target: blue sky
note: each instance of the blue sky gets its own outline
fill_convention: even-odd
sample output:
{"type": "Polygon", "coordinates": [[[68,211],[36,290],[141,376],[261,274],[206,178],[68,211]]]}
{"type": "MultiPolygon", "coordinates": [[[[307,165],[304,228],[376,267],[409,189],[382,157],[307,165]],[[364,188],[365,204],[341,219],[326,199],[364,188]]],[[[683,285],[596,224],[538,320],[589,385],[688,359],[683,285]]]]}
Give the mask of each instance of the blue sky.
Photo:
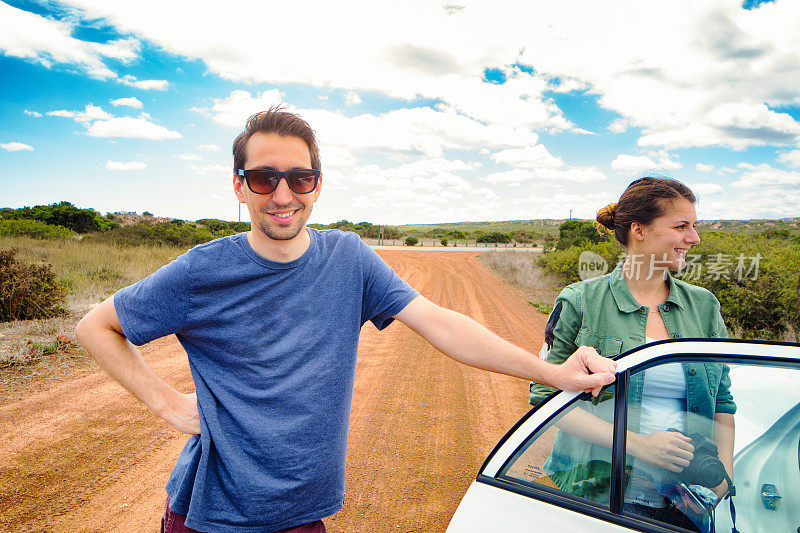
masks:
{"type": "Polygon", "coordinates": [[[103,212],[134,211],[192,220],[209,217],[237,220],[239,209],[231,189],[231,144],[249,115],[279,102],[306,118],[319,134],[324,188],[310,221],[328,223],[342,219],[392,224],[545,218],[589,217],[620,194],[629,181],[653,171],[683,180],[696,190],[700,218],[779,218],[800,216],[800,4],[786,0],[772,2],[712,0],[696,1],[541,2],[444,0],[394,3],[340,1],[315,4],[228,1],[221,7],[202,7],[190,2],[78,0],[0,3],[0,206],[19,207],[67,200],[103,212]]]}

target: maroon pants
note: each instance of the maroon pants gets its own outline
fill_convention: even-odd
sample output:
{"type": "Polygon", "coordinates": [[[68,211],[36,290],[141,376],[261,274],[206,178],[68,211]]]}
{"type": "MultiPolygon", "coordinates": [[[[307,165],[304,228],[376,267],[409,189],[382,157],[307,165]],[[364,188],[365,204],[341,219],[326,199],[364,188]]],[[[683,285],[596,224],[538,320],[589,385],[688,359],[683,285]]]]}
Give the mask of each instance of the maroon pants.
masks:
{"type": "MultiPolygon", "coordinates": [[[[169,498],[166,498],[165,511],[161,521],[161,533],[200,533],[195,530],[187,527],[185,523],[186,516],[172,511],[169,507],[169,498]]],[[[275,533],[326,533],[326,529],[324,524],[320,519],[318,521],[291,528],[281,530],[275,533]]]]}

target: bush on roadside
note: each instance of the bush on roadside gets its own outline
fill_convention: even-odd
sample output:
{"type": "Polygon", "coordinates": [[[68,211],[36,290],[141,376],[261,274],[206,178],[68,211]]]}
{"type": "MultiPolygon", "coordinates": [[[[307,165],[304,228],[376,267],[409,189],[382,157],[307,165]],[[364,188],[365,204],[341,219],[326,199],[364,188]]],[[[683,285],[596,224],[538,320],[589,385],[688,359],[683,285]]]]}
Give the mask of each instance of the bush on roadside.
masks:
{"type": "Polygon", "coordinates": [[[608,266],[607,272],[611,271],[621,259],[622,247],[615,241],[608,241],[599,243],[587,243],[581,246],[575,246],[562,250],[557,250],[540,256],[538,260],[539,265],[547,271],[560,277],[564,280],[565,285],[580,281],[578,267],[580,254],[585,251],[591,251],[604,259],[608,266]]]}
{"type": "Polygon", "coordinates": [[[574,246],[580,246],[584,244],[604,242],[609,241],[609,234],[605,232],[601,234],[592,222],[584,220],[568,220],[561,224],[559,228],[559,235],[556,250],[565,250],[574,246]]]}
{"type": "Polygon", "coordinates": [[[441,238],[440,242],[442,245],[443,246],[447,246],[448,244],[448,239],[446,238],[441,238]]]}
{"type": "Polygon", "coordinates": [[[250,224],[246,222],[232,222],[208,218],[206,219],[200,219],[196,221],[196,223],[204,226],[214,233],[223,236],[248,231],[250,228],[250,224]]]}
{"type": "Polygon", "coordinates": [[[476,238],[476,243],[511,243],[511,237],[509,234],[498,232],[492,232],[490,233],[483,234],[476,238]]]}
{"type": "Polygon", "coordinates": [[[90,240],[121,246],[135,246],[142,245],[190,247],[210,241],[222,235],[216,234],[206,227],[187,224],[174,224],[170,222],[162,222],[160,223],[142,223],[118,227],[108,231],[87,236],[90,240]]]}
{"type": "Polygon", "coordinates": [[[76,235],[75,231],[59,226],[50,225],[37,220],[27,219],[12,219],[10,220],[0,220],[0,236],[25,236],[40,239],[62,239],[71,237],[76,235]]]}
{"type": "MultiPolygon", "coordinates": [[[[687,257],[687,268],[675,274],[677,278],[705,288],[712,292],[720,302],[722,315],[732,335],[745,338],[800,340],[800,245],[793,240],[795,236],[772,233],[765,235],[739,234],[719,232],[703,232],[700,244],[692,248],[687,257]]],[[[558,275],[567,284],[579,281],[578,266],[580,254],[586,250],[594,252],[606,261],[609,272],[622,257],[622,248],[614,241],[576,246],[544,254],[537,261],[548,272],[558,275]]]]}
{"type": "Polygon", "coordinates": [[[67,293],[66,288],[57,281],[52,266],[48,263],[27,263],[16,259],[17,249],[13,248],[6,250],[0,250],[0,321],[24,320],[40,318],[50,318],[64,313],[64,304],[67,293]]]}
{"type": "Polygon", "coordinates": [[[406,247],[407,246],[415,246],[419,242],[418,238],[414,237],[407,237],[404,242],[406,247]]]}
{"type": "Polygon", "coordinates": [[[718,298],[721,304],[723,317],[731,330],[744,338],[778,339],[787,337],[796,341],[800,332],[800,247],[790,235],[748,235],[717,232],[707,232],[702,235],[701,243],[690,250],[687,267],[679,276],[691,283],[707,288],[718,298]]]}
{"type": "Polygon", "coordinates": [[[116,227],[118,223],[106,217],[101,216],[98,212],[92,209],[81,209],[66,201],[57,203],[16,209],[6,208],[0,209],[0,218],[7,219],[25,219],[39,221],[50,225],[64,227],[78,233],[84,233],[107,230],[116,227]]]}

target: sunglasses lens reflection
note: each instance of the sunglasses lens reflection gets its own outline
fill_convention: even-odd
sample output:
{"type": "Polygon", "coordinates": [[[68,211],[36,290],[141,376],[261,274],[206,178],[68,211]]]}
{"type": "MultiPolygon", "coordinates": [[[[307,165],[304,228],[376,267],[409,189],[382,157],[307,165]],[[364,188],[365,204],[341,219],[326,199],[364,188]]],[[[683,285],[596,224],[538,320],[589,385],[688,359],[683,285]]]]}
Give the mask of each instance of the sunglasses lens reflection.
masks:
{"type": "Polygon", "coordinates": [[[289,186],[294,192],[303,194],[310,192],[315,188],[316,182],[314,172],[307,170],[299,170],[295,171],[291,171],[288,176],[288,182],[289,186]]]}
{"type": "Polygon", "coordinates": [[[266,194],[270,193],[276,189],[280,178],[278,174],[273,171],[265,170],[259,171],[250,171],[248,179],[249,185],[252,191],[259,194],[266,194]]]}
{"type": "MultiPolygon", "coordinates": [[[[268,194],[273,192],[277,188],[281,178],[281,173],[270,169],[254,169],[247,172],[247,178],[250,189],[254,192],[260,194],[268,194]]],[[[287,183],[290,189],[296,193],[301,194],[309,193],[315,189],[316,185],[316,173],[311,170],[293,170],[285,174],[287,183]]]]}

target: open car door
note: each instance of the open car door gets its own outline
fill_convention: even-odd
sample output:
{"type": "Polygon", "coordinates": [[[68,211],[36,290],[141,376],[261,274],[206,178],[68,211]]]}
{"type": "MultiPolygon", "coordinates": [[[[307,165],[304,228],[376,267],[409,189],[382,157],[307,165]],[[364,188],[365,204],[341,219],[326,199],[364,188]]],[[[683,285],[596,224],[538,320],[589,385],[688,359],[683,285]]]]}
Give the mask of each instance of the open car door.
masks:
{"type": "Polygon", "coordinates": [[[532,409],[501,440],[484,463],[449,524],[448,533],[530,531],[542,532],[693,531],[731,533],[735,529],[742,533],[795,533],[800,531],[800,344],[735,340],[682,339],[652,343],[618,356],[618,379],[595,399],[586,394],[557,392],[532,409]],[[677,425],[661,432],[682,433],[693,445],[689,466],[667,468],[655,462],[653,449],[642,445],[662,436],[652,429],[660,424],[677,425]],[[659,378],[665,383],[684,380],[686,392],[683,398],[658,397],[659,378]],[[732,456],[733,491],[729,490],[730,467],[724,466],[726,456],[732,456]]]}

